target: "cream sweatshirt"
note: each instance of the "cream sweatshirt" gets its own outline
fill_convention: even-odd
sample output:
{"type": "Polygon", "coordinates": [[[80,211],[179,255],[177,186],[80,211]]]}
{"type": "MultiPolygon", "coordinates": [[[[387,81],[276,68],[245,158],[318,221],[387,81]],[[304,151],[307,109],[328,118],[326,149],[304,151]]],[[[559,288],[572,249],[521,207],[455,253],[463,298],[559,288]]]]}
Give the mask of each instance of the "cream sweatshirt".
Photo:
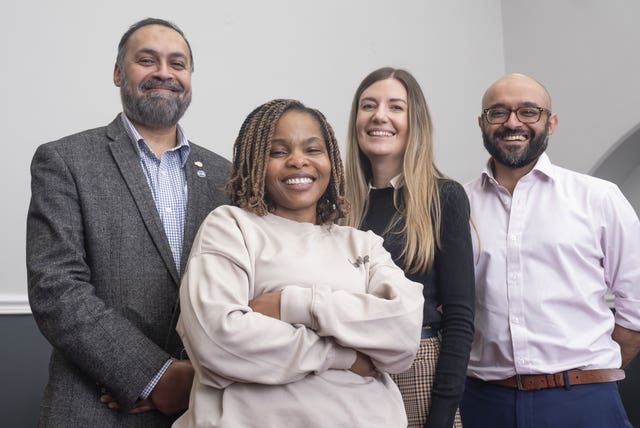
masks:
{"type": "Polygon", "coordinates": [[[173,427],[251,427],[270,428],[355,427],[382,428],[407,427],[402,399],[396,386],[387,374],[404,371],[411,365],[420,342],[423,300],[421,284],[410,281],[394,263],[377,235],[348,227],[295,222],[272,214],[261,217],[236,207],[222,206],[213,211],[203,223],[194,243],[181,287],[181,314],[177,328],[196,371],[188,411],[177,420],[173,427]],[[281,321],[252,311],[248,305],[249,300],[263,293],[282,289],[281,321]],[[376,377],[362,377],[348,370],[355,360],[355,350],[368,355],[382,375],[376,377]]]}

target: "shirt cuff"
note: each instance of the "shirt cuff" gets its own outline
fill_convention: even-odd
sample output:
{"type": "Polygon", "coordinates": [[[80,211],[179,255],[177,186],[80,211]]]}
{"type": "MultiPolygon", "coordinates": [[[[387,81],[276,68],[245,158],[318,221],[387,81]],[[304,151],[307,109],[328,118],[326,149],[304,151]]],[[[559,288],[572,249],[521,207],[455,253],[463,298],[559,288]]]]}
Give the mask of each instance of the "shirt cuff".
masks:
{"type": "Polygon", "coordinates": [[[289,286],[282,290],[280,306],[280,317],[282,321],[291,324],[301,324],[314,329],[312,322],[311,307],[313,296],[313,289],[294,286],[289,286]]]}
{"type": "Polygon", "coordinates": [[[615,310],[615,322],[625,328],[636,331],[640,331],[640,317],[637,310],[640,300],[629,298],[621,298],[616,295],[614,302],[615,310]]]}
{"type": "Polygon", "coordinates": [[[170,365],[173,361],[172,359],[168,359],[161,368],[151,380],[144,389],[140,395],[140,399],[144,400],[147,399],[155,387],[170,365]]]}
{"type": "Polygon", "coordinates": [[[357,355],[355,350],[349,348],[337,347],[334,350],[334,359],[332,363],[329,368],[332,369],[341,370],[339,369],[345,370],[350,369],[353,364],[355,363],[357,355]]]}

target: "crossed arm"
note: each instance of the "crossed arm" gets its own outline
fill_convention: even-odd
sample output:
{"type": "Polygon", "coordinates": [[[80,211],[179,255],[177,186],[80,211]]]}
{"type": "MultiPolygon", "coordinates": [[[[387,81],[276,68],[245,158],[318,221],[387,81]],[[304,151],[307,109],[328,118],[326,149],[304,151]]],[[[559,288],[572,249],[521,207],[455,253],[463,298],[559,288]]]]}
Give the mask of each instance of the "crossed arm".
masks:
{"type": "MultiPolygon", "coordinates": [[[[261,313],[266,316],[280,320],[281,291],[276,291],[263,294],[251,300],[249,303],[250,308],[255,312],[261,313]]],[[[362,377],[377,377],[379,374],[376,368],[369,357],[360,352],[356,352],[356,360],[349,369],[362,377]]]]}
{"type": "Polygon", "coordinates": [[[305,272],[303,277],[287,277],[288,283],[306,282],[301,286],[283,284],[277,289],[263,290],[257,285],[255,260],[262,251],[246,243],[246,237],[262,236],[241,214],[215,210],[205,222],[195,242],[180,290],[181,314],[177,329],[192,360],[199,383],[216,388],[224,388],[234,382],[278,385],[297,381],[312,373],[321,373],[329,369],[352,370],[360,374],[372,373],[372,365],[382,371],[402,371],[411,365],[419,344],[423,298],[420,285],[407,280],[382,247],[381,239],[371,250],[368,271],[355,271],[351,264],[346,265],[352,281],[363,281],[361,285],[349,288],[358,292],[336,289],[321,284],[312,287],[308,284],[314,269],[323,269],[317,258],[307,255],[301,260],[280,256],[279,269],[283,272],[305,272]],[[307,268],[300,268],[301,261],[307,268]]]}

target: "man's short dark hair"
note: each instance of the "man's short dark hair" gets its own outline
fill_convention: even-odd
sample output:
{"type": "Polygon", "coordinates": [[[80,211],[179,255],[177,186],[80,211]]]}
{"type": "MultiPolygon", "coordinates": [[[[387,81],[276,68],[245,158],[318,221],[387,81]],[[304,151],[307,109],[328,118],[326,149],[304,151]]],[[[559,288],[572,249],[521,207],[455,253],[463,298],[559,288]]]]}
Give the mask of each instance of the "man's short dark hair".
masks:
{"type": "Polygon", "coordinates": [[[189,57],[191,66],[190,68],[192,73],[194,70],[194,66],[192,50],[189,42],[186,38],[182,30],[175,24],[169,21],[157,18],[153,18],[149,17],[137,22],[130,26],[128,30],[122,36],[118,45],[118,50],[116,62],[122,71],[123,67],[124,57],[128,41],[133,33],[144,26],[155,25],[161,25],[172,29],[178,33],[184,40],[189,50],[189,57]]]}

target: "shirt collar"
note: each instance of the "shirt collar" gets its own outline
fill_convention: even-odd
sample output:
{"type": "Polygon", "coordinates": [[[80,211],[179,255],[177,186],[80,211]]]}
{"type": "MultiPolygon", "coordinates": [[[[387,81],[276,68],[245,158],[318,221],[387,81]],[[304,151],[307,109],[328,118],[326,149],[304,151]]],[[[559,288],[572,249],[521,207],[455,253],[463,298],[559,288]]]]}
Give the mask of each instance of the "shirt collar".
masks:
{"type": "MultiPolygon", "coordinates": [[[[550,178],[553,179],[555,178],[555,171],[551,162],[546,152],[543,152],[538,159],[532,170],[524,177],[534,174],[538,175],[541,174],[550,178]]],[[[494,176],[492,166],[493,159],[491,157],[485,165],[484,169],[482,173],[482,185],[486,184],[487,180],[491,180],[492,182],[497,183],[494,176]]]]}
{"type": "MultiPolygon", "coordinates": [[[[141,154],[141,149],[143,146],[148,148],[148,146],[133,124],[123,111],[121,116],[124,127],[127,134],[130,138],[135,149],[139,156],[141,154]]],[[[177,145],[170,151],[178,151],[181,157],[181,163],[184,168],[190,149],[189,142],[183,129],[180,124],[177,124],[177,133],[176,131],[177,145]]]]}
{"type": "Polygon", "coordinates": [[[545,151],[540,157],[534,168],[534,170],[549,177],[549,178],[554,179],[556,175],[555,170],[548,156],[545,151]]]}
{"type": "MultiPolygon", "coordinates": [[[[403,174],[399,174],[390,179],[389,184],[385,187],[387,188],[391,187],[395,189],[398,187],[400,179],[402,175],[403,174]]],[[[369,181],[369,189],[380,189],[372,185],[371,181],[369,181]]]]}

